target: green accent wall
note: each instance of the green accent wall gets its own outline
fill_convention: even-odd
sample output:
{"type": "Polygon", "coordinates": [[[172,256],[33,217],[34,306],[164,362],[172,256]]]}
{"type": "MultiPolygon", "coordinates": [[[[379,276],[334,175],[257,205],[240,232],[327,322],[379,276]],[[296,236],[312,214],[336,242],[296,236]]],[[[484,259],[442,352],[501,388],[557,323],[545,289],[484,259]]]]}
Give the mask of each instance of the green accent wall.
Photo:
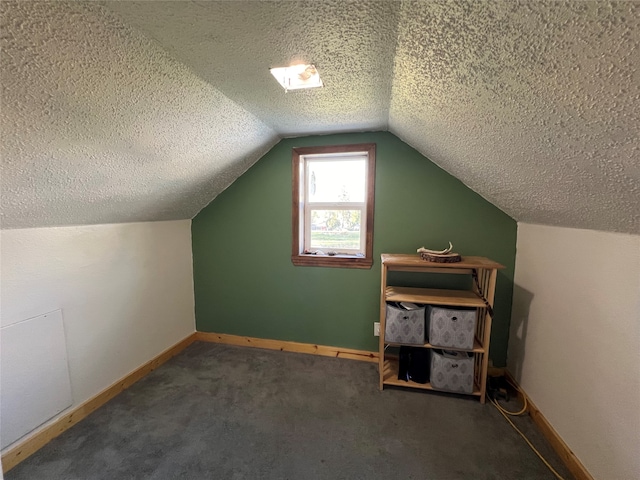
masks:
{"type": "MultiPolygon", "coordinates": [[[[198,331],[222,333],[376,351],[378,347],[377,337],[373,337],[373,322],[379,321],[380,253],[415,253],[418,247],[445,248],[451,240],[455,250],[463,255],[486,256],[505,265],[498,277],[490,357],[496,366],[505,366],[511,308],[516,242],[516,222],[508,216],[389,132],[369,132],[284,139],[199,213],[192,222],[196,325],[198,331]],[[291,262],[292,148],[370,142],[377,143],[374,233],[374,266],[369,270],[320,267],[295,267],[291,262]]],[[[397,277],[398,283],[415,281],[412,273],[397,277]]],[[[451,275],[448,283],[454,286],[464,279],[451,275]]],[[[426,285],[434,279],[424,278],[426,285]]]]}

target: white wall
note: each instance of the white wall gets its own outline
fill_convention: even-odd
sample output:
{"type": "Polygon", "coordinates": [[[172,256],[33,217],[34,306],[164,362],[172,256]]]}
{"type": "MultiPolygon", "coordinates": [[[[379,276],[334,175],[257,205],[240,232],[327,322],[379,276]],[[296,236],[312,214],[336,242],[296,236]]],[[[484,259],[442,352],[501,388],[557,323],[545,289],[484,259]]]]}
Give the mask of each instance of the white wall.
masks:
{"type": "Polygon", "coordinates": [[[178,221],[10,230],[1,231],[1,322],[4,326],[62,308],[67,347],[73,402],[78,405],[195,331],[191,237],[191,220],[178,221]]]}
{"type": "Polygon", "coordinates": [[[508,366],[528,395],[583,464],[596,479],[611,480],[637,478],[640,467],[640,272],[640,236],[525,224],[519,224],[518,232],[513,312],[508,360],[508,366]]]}

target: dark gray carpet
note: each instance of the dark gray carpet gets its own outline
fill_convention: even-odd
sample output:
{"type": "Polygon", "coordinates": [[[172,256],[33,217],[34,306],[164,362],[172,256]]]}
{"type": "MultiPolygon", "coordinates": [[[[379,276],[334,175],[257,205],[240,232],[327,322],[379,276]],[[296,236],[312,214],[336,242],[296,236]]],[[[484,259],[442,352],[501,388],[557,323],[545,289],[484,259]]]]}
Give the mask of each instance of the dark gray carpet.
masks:
{"type": "MultiPolygon", "coordinates": [[[[551,479],[555,478],[491,404],[481,405],[477,399],[403,389],[378,390],[377,365],[355,361],[203,343],[195,343],[6,474],[6,480],[53,479],[282,479],[301,480],[324,479],[551,479]]],[[[571,478],[527,416],[517,422],[566,478],[571,478]]]]}

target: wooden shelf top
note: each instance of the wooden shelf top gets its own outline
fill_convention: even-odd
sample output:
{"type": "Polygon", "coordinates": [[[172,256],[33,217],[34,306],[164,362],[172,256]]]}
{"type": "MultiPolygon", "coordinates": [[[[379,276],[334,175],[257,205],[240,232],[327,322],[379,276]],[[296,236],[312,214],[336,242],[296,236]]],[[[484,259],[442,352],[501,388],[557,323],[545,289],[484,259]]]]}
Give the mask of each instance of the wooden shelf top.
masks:
{"type": "Polygon", "coordinates": [[[452,290],[406,287],[388,286],[385,291],[385,301],[408,302],[422,304],[441,305],[456,306],[474,308],[481,308],[485,306],[484,301],[472,291],[464,290],[452,290]]]}
{"type": "Polygon", "coordinates": [[[429,262],[422,259],[419,254],[387,254],[381,254],[381,262],[390,269],[399,268],[421,269],[419,268],[450,269],[502,269],[504,266],[496,262],[484,257],[474,256],[463,256],[461,262],[453,263],[443,263],[429,262]]]}

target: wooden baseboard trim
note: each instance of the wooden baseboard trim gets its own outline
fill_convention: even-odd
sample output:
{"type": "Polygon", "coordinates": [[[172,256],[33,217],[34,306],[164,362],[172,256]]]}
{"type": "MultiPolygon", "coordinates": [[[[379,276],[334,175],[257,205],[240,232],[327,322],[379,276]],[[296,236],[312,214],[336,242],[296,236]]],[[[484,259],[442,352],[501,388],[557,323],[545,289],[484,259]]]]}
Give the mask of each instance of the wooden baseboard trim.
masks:
{"type": "Polygon", "coordinates": [[[528,404],[528,412],[533,421],[538,427],[576,480],[594,480],[592,476],[548,421],[513,377],[509,371],[504,371],[508,381],[518,388],[520,394],[525,397],[528,404]]]}
{"type": "Polygon", "coordinates": [[[197,340],[208,342],[240,346],[244,346],[290,352],[310,354],[363,361],[375,363],[378,362],[378,353],[374,352],[337,347],[326,346],[311,344],[288,341],[265,339],[233,335],[204,332],[196,332],[197,340]]]}
{"type": "Polygon", "coordinates": [[[41,448],[54,438],[58,436],[133,384],[183,350],[197,339],[195,332],[116,382],[85,402],[72,409],[42,429],[2,454],[2,464],[3,472],[7,472],[41,448]]]}

